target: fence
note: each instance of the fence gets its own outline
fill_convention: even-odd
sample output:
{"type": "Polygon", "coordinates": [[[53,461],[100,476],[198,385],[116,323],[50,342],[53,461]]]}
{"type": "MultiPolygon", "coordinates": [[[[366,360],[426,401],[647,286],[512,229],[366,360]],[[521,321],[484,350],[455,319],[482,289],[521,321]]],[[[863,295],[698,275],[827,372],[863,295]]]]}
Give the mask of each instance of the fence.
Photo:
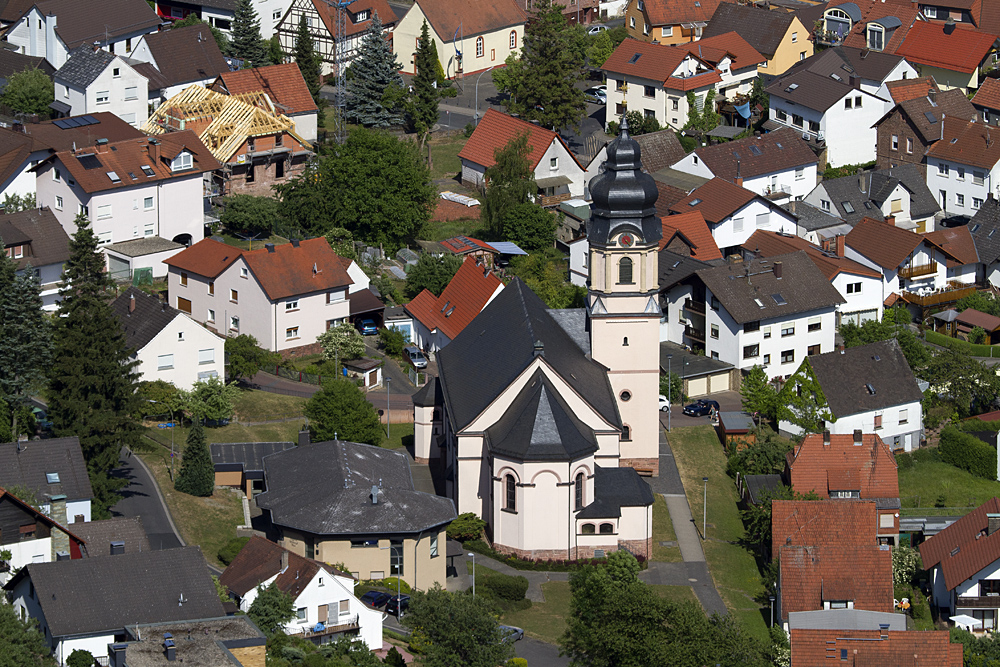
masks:
{"type": "Polygon", "coordinates": [[[323,377],[322,375],[306,373],[307,372],[285,368],[275,365],[275,369],[273,373],[268,369],[261,369],[262,372],[282,378],[305,383],[317,385],[321,385],[323,377]]]}

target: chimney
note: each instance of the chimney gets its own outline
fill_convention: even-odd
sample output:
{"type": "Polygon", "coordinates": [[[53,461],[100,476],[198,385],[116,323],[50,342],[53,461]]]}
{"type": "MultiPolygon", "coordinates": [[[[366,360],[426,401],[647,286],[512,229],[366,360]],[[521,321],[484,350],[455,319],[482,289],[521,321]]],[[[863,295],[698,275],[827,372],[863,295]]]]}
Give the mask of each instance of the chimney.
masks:
{"type": "Polygon", "coordinates": [[[109,143],[107,138],[99,138],[96,143],[96,153],[108,153],[108,143],[109,143]]]}
{"type": "Polygon", "coordinates": [[[860,77],[853,75],[849,77],[849,85],[853,88],[860,88],[860,77]]]}
{"type": "Polygon", "coordinates": [[[941,121],[940,126],[941,124],[940,135],[940,140],[944,140],[944,126],[946,117],[946,113],[942,113],[941,121]]]}
{"type": "Polygon", "coordinates": [[[544,357],[544,344],[540,341],[536,340],[533,347],[533,357],[540,357],[538,356],[544,357]]]}
{"type": "Polygon", "coordinates": [[[846,237],[842,234],[835,237],[836,245],[836,255],[839,257],[844,257],[845,255],[846,237]]]}
{"type": "Polygon", "coordinates": [[[946,35],[950,35],[954,32],[956,23],[953,18],[949,17],[944,25],[943,30],[946,35]]]}
{"type": "Polygon", "coordinates": [[[861,429],[855,429],[853,433],[853,443],[857,446],[862,444],[862,440],[863,438],[861,429]]]}
{"type": "Polygon", "coordinates": [[[160,160],[160,143],[157,139],[150,138],[148,142],[148,153],[152,162],[157,162],[160,160]]]}
{"type": "Polygon", "coordinates": [[[283,548],[281,554],[281,565],[280,572],[284,572],[288,569],[289,563],[289,552],[283,548]]]}
{"type": "Polygon", "coordinates": [[[782,280],[782,273],[783,267],[781,261],[775,261],[772,266],[772,270],[774,275],[777,280],[782,280]]]}
{"type": "Polygon", "coordinates": [[[858,175],[858,186],[861,193],[866,193],[866,181],[864,173],[858,175]]]}
{"type": "Polygon", "coordinates": [[[891,225],[895,225],[895,216],[893,215],[889,215],[885,217],[885,222],[891,225]]]}
{"type": "Polygon", "coordinates": [[[824,430],[823,433],[823,444],[827,446],[830,445],[831,441],[831,434],[829,430],[824,430]]]}
{"type": "Polygon", "coordinates": [[[176,647],[174,641],[169,633],[164,633],[164,639],[163,644],[166,661],[176,661],[176,647]]]}
{"type": "Polygon", "coordinates": [[[372,485],[370,494],[372,501],[372,505],[378,505],[378,499],[379,489],[377,485],[372,485]]]}
{"type": "Polygon", "coordinates": [[[291,240],[290,238],[291,244],[294,248],[298,248],[300,245],[300,240],[296,238],[292,238],[291,240]]]}
{"type": "Polygon", "coordinates": [[[133,313],[135,309],[135,298],[133,293],[130,297],[128,311],[129,314],[133,313]]]}
{"type": "Polygon", "coordinates": [[[310,431],[306,429],[301,429],[298,434],[298,446],[302,447],[311,444],[311,436],[310,431]]]}
{"type": "Polygon", "coordinates": [[[266,242],[265,247],[268,253],[274,253],[275,251],[275,247],[273,243],[267,243],[266,242]]]}
{"type": "Polygon", "coordinates": [[[108,644],[108,653],[109,667],[126,667],[126,655],[127,645],[123,643],[108,644]]]}
{"type": "MultiPolygon", "coordinates": [[[[67,520],[66,495],[62,494],[57,494],[49,497],[50,510],[49,517],[61,526],[66,526],[67,520]]],[[[57,555],[61,552],[69,553],[70,549],[69,536],[62,530],[56,529],[51,532],[51,559],[54,561],[58,560],[57,555]]]]}
{"type": "Polygon", "coordinates": [[[987,536],[991,535],[999,529],[1000,529],[1000,514],[994,513],[988,513],[987,516],[988,521],[987,532],[987,536]]]}
{"type": "Polygon", "coordinates": [[[795,200],[791,200],[793,201],[788,202],[788,209],[793,215],[796,214],[797,205],[797,201],[795,200]]]}

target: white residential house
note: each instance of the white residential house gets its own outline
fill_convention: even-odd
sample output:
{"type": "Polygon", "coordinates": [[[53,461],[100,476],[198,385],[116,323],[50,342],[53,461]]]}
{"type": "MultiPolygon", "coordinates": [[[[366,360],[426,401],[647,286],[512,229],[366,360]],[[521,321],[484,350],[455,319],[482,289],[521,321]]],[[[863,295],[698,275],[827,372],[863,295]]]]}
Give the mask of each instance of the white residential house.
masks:
{"type": "Polygon", "coordinates": [[[147,99],[147,79],[136,71],[123,57],[86,45],[73,49],[69,58],[54,75],[55,99],[53,103],[64,116],[75,116],[106,111],[114,114],[134,127],[139,127],[147,121],[149,109],[147,99]]]}
{"type": "Polygon", "coordinates": [[[991,193],[995,197],[1000,196],[1000,145],[991,136],[991,127],[984,123],[946,118],[942,119],[942,139],[933,143],[926,151],[926,184],[947,216],[973,216],[991,193]]]}
{"type": "Polygon", "coordinates": [[[51,561],[82,557],[83,540],[71,533],[65,526],[66,496],[53,496],[52,502],[57,506],[54,514],[61,513],[62,519],[58,521],[35,509],[27,503],[0,488],[0,511],[4,514],[6,526],[17,526],[17,530],[8,530],[6,535],[0,535],[0,551],[10,551],[10,559],[0,560],[0,586],[7,583],[22,567],[32,563],[46,563],[51,561]]]}
{"type": "Polygon", "coordinates": [[[220,74],[228,73],[230,68],[208,28],[203,25],[194,25],[183,28],[166,30],[144,36],[138,40],[130,55],[132,59],[152,66],[158,74],[150,74],[157,84],[149,86],[159,91],[158,102],[166,101],[191,85],[209,86],[220,74]]]}
{"type": "Polygon", "coordinates": [[[143,35],[157,31],[162,21],[144,0],[102,0],[99,9],[70,0],[48,0],[31,6],[22,17],[6,34],[7,41],[23,54],[44,58],[56,69],[61,68],[68,59],[71,51],[81,45],[95,45],[114,54],[128,55],[143,35]]]}
{"type": "MultiPolygon", "coordinates": [[[[824,429],[833,434],[847,435],[858,431],[877,434],[892,450],[910,450],[919,447],[923,434],[922,407],[923,395],[897,341],[890,340],[819,354],[809,355],[789,382],[805,381],[818,383],[826,402],[823,410],[831,417],[824,422],[824,429]]],[[[785,434],[800,435],[805,431],[788,421],[781,420],[778,429],[785,434]]]]}
{"type": "Polygon", "coordinates": [[[15,486],[26,487],[34,493],[42,513],[65,525],[90,521],[93,493],[78,436],[30,441],[30,446],[23,443],[10,443],[0,444],[0,459],[8,463],[0,468],[0,487],[8,489],[15,486]]]}
{"type": "Polygon", "coordinates": [[[15,262],[18,274],[26,271],[29,265],[39,279],[43,309],[49,312],[54,311],[58,305],[64,263],[69,259],[69,237],[49,208],[35,208],[0,217],[0,237],[3,243],[2,251],[15,262]]]}
{"type": "Polygon", "coordinates": [[[382,611],[365,606],[354,594],[356,581],[350,574],[342,572],[325,563],[301,556],[260,536],[253,536],[219,578],[235,597],[241,611],[247,612],[262,589],[274,584],[282,591],[292,596],[296,616],[284,625],[285,633],[291,635],[307,633],[312,637],[317,635],[334,640],[339,633],[356,632],[359,639],[372,651],[382,647],[382,611]],[[319,623],[323,628],[317,629],[319,623]]]}
{"type": "Polygon", "coordinates": [[[246,251],[209,239],[204,239],[165,261],[169,267],[168,288],[171,305],[212,329],[224,335],[252,334],[262,347],[276,351],[316,344],[316,336],[350,318],[348,292],[352,282],[342,259],[334,253],[325,239],[321,237],[282,245],[265,244],[260,250],[246,251]]]}
{"type": "Polygon", "coordinates": [[[126,337],[126,345],[132,352],[131,358],[139,363],[135,369],[143,382],[161,380],[171,383],[179,389],[190,390],[195,383],[213,377],[225,380],[225,367],[224,338],[199,324],[186,314],[168,306],[157,298],[131,286],[111,303],[111,307],[121,323],[126,337]]]}
{"type": "Polygon", "coordinates": [[[824,142],[827,148],[827,161],[830,166],[867,163],[876,159],[877,133],[874,124],[895,105],[883,85],[887,82],[907,78],[918,78],[917,71],[900,57],[884,53],[841,46],[827,49],[809,58],[772,81],[766,90],[770,98],[770,128],[777,129],[784,126],[792,128],[811,141],[824,142]]]}

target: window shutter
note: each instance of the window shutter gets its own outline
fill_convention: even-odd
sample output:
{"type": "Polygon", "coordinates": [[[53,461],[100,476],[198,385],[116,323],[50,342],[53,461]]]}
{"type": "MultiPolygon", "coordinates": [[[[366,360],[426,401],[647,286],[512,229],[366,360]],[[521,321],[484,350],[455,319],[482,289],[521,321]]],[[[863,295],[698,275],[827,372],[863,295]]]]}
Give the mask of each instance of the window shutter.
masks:
{"type": "Polygon", "coordinates": [[[207,363],[214,363],[214,348],[207,349],[199,350],[199,355],[198,359],[200,364],[207,363]]]}

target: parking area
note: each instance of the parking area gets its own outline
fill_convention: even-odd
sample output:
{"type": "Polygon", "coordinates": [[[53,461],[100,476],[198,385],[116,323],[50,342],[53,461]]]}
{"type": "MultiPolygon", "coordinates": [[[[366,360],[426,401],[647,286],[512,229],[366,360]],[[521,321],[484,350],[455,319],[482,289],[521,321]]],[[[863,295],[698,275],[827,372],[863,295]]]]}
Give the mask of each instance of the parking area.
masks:
{"type": "MultiPolygon", "coordinates": [[[[721,411],[742,411],[742,401],[740,393],[736,391],[725,391],[699,397],[708,400],[713,400],[719,403],[721,411]]],[[[671,427],[706,425],[711,423],[709,416],[697,417],[686,416],[682,413],[683,405],[676,402],[673,406],[673,413],[669,423],[671,427]]],[[[668,413],[660,411],[660,423],[665,429],[668,425],[668,413]]],[[[693,400],[686,403],[690,404],[693,400]]]]}

